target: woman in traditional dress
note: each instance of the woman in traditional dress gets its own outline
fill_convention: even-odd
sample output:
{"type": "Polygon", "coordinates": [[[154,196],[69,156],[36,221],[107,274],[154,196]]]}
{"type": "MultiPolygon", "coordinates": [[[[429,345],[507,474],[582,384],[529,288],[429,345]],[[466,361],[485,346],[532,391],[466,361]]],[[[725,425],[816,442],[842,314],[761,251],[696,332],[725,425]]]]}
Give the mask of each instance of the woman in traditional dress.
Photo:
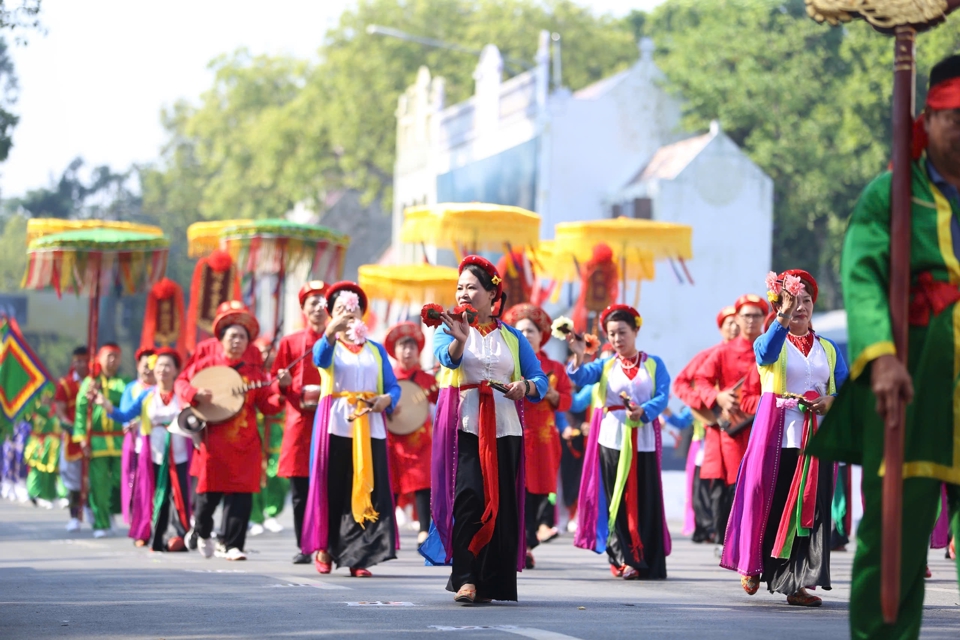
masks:
{"type": "Polygon", "coordinates": [[[194,445],[191,439],[171,432],[167,429],[177,418],[184,405],[175,395],[174,384],[181,367],[180,357],[176,349],[160,348],[151,359],[151,368],[157,385],[143,389],[134,399],[125,400],[123,409],[115,408],[101,394],[96,401],[105,406],[111,419],[117,422],[127,423],[139,417],[139,436],[136,444],[137,466],[132,492],[129,536],[135,540],[147,540],[153,551],[186,551],[184,540],[190,521],[188,471],[194,445]],[[176,534],[166,541],[165,537],[170,522],[176,534]],[[174,508],[171,514],[171,502],[174,508]]]}
{"type": "Polygon", "coordinates": [[[473,327],[469,319],[473,312],[439,314],[445,327],[434,333],[434,353],[442,368],[438,379],[441,390],[435,423],[432,471],[432,505],[435,530],[419,550],[432,563],[453,565],[447,589],[456,593],[455,601],[465,603],[517,600],[517,573],[525,564],[524,526],[523,399],[539,402],[547,392],[548,382],[532,347],[519,331],[502,323],[497,317],[505,304],[500,275],[492,263],[478,256],[467,256],[460,264],[456,298],[460,306],[470,305],[477,312],[473,327]]]}
{"type": "Polygon", "coordinates": [[[388,467],[384,412],[390,413],[399,400],[400,390],[383,345],[366,339],[367,328],[362,319],[367,307],[367,296],[359,286],[350,282],[339,282],[328,288],[326,302],[331,318],[324,335],[313,347],[313,362],[321,371],[321,394],[313,432],[310,479],[302,540],[304,554],[316,552],[315,566],[320,574],[330,573],[333,565],[349,567],[352,577],[371,577],[369,567],[396,557],[397,542],[394,505],[388,467]]]}
{"type": "Polygon", "coordinates": [[[538,306],[528,303],[512,306],[504,315],[504,322],[522,333],[536,354],[542,369],[548,378],[549,387],[541,403],[524,400],[524,429],[526,492],[525,497],[526,558],[525,568],[534,569],[535,562],[532,551],[542,542],[549,541],[557,536],[554,513],[556,506],[549,501],[550,494],[556,494],[561,452],[560,432],[557,427],[556,413],[569,411],[572,401],[572,387],[563,364],[549,358],[542,349],[551,336],[551,318],[538,306]]]}
{"type": "Polygon", "coordinates": [[[778,276],[768,275],[769,297],[777,309],[776,322],[753,344],[759,371],[752,371],[743,385],[741,409],[756,416],[739,475],[720,566],[741,573],[741,586],[750,596],[756,593],[762,580],[770,591],[785,594],[789,605],[819,607],[823,601],[805,590],[815,586],[830,590],[831,512],[834,467],[802,453],[804,448],[817,429],[822,416],[829,410],[837,390],[847,378],[848,369],[835,343],[811,331],[810,322],[818,291],[817,283],[809,273],[792,269],[778,276]]]}
{"type": "MultiPolygon", "coordinates": [[[[432,446],[432,421],[429,411],[424,423],[410,433],[402,435],[388,432],[388,447],[391,482],[396,498],[412,496],[419,521],[418,546],[427,538],[430,526],[430,470],[432,446]]],[[[438,389],[435,377],[420,368],[420,355],[425,345],[425,337],[418,323],[402,322],[390,327],[384,340],[385,348],[397,362],[394,372],[398,380],[410,380],[422,389],[425,402],[435,405],[438,398],[438,389]]]]}
{"type": "MultiPolygon", "coordinates": [[[[243,407],[237,415],[225,422],[204,429],[196,466],[199,472],[195,510],[195,523],[199,549],[205,558],[215,554],[228,560],[246,560],[244,548],[252,507],[252,494],[260,490],[262,447],[256,416],[258,410],[265,415],[275,415],[283,409],[282,398],[269,387],[263,387],[246,393],[243,407]],[[223,502],[223,520],[222,533],[216,545],[212,539],[213,515],[222,498],[223,502]]],[[[241,302],[233,301],[214,319],[213,330],[221,345],[221,352],[192,360],[175,382],[176,393],[182,402],[191,406],[212,400],[214,395],[209,389],[197,389],[190,382],[197,373],[209,367],[222,366],[234,368],[247,383],[264,382],[265,375],[261,367],[251,365],[243,357],[251,343],[259,335],[259,323],[241,302]]]]}
{"type": "Polygon", "coordinates": [[[637,310],[627,305],[617,304],[605,308],[600,317],[600,325],[617,355],[582,365],[585,342],[570,333],[568,341],[576,359],[567,368],[573,384],[581,386],[597,383],[579,498],[579,517],[575,546],[601,553],[606,550],[612,576],[627,579],[666,579],[666,556],[671,552],[671,541],[664,516],[661,465],[662,448],[660,415],[667,406],[670,392],[670,376],[661,358],[637,350],[636,341],[643,320],[637,310]]]}

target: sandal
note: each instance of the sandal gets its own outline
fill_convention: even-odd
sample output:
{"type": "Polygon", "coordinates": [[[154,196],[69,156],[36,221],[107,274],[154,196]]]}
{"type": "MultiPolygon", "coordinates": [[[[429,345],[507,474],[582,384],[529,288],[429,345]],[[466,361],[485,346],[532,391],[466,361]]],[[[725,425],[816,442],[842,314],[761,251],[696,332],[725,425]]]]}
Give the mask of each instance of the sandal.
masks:
{"type": "Polygon", "coordinates": [[[759,588],[759,581],[758,576],[741,576],[741,586],[748,595],[755,595],[759,588]]]}
{"type": "Polygon", "coordinates": [[[330,574],[332,569],[330,556],[324,552],[317,552],[314,562],[316,570],[321,574],[330,574]],[[326,560],[322,560],[321,554],[326,555],[326,560]]]}
{"type": "Polygon", "coordinates": [[[805,592],[802,590],[794,594],[787,597],[787,605],[807,607],[818,607],[822,605],[822,599],[805,592]]]}
{"type": "Polygon", "coordinates": [[[616,578],[620,578],[623,577],[623,567],[619,567],[611,564],[610,567],[611,574],[616,578]]]}
{"type": "Polygon", "coordinates": [[[623,569],[622,576],[624,580],[637,580],[640,578],[640,574],[638,570],[634,568],[626,565],[623,569]]]}
{"type": "Polygon", "coordinates": [[[466,584],[462,586],[455,595],[454,602],[470,604],[476,602],[476,590],[475,586],[466,584]]]}

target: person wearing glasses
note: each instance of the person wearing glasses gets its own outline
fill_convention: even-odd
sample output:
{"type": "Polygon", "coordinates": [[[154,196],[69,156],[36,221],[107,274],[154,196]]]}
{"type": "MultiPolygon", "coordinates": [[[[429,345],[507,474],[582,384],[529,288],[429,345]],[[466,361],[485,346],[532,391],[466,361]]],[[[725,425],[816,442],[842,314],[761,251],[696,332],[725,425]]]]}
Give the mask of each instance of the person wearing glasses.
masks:
{"type": "Polygon", "coordinates": [[[753,345],[763,332],[763,324],[770,307],[765,299],[753,294],[745,294],[735,302],[736,320],[741,332],[738,337],[718,347],[704,362],[694,376],[695,389],[705,407],[714,411],[718,421],[706,427],[704,453],[700,476],[702,481],[712,481],[712,509],[718,545],[723,543],[736,483],[737,475],[750,435],[750,426],[742,427],[750,418],[740,411],[739,389],[750,371],[756,367],[753,345]]]}

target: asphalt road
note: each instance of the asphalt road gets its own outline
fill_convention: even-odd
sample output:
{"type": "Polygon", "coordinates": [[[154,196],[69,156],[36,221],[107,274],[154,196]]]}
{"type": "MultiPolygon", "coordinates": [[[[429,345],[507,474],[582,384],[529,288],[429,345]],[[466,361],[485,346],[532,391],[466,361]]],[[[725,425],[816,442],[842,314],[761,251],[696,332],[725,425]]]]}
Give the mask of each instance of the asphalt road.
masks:
{"type": "MultiPolygon", "coordinates": [[[[0,638],[263,638],[286,637],[443,638],[470,640],[525,637],[543,640],[639,638],[753,638],[821,640],[847,637],[846,608],[852,552],[833,554],[833,591],[820,593],[825,602],[820,610],[787,607],[783,597],[762,591],[752,598],[742,592],[736,574],[718,568],[713,547],[693,544],[674,531],[674,553],[668,560],[669,580],[658,582],[627,582],[611,578],[603,557],[574,548],[569,534],[537,549],[537,568],[520,574],[520,603],[467,606],[455,604],[445,588],[447,569],[425,567],[415,552],[414,534],[405,532],[398,559],[373,568],[373,579],[350,578],[345,568],[321,577],[312,567],[291,565],[294,546],[289,508],[279,518],[289,530],[248,539],[246,563],[204,558],[196,553],[153,553],[137,548],[124,536],[93,541],[90,529],[69,535],[65,530],[66,512],[0,502],[0,638]]],[[[929,562],[935,576],[927,584],[924,638],[957,640],[960,636],[960,602],[954,570],[939,551],[931,551],[929,562]]]]}

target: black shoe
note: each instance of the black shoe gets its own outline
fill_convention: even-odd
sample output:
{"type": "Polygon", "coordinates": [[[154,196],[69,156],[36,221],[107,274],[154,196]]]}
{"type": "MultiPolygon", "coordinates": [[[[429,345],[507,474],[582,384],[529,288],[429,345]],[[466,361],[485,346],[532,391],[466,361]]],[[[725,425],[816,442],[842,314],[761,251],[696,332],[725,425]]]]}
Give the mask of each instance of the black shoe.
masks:
{"type": "Polygon", "coordinates": [[[293,558],[293,564],[297,564],[299,565],[312,563],[312,559],[310,555],[302,553],[296,554],[293,558]]]}
{"type": "Polygon", "coordinates": [[[198,535],[196,529],[191,529],[187,534],[185,540],[187,549],[192,551],[196,551],[198,547],[198,535]]]}

